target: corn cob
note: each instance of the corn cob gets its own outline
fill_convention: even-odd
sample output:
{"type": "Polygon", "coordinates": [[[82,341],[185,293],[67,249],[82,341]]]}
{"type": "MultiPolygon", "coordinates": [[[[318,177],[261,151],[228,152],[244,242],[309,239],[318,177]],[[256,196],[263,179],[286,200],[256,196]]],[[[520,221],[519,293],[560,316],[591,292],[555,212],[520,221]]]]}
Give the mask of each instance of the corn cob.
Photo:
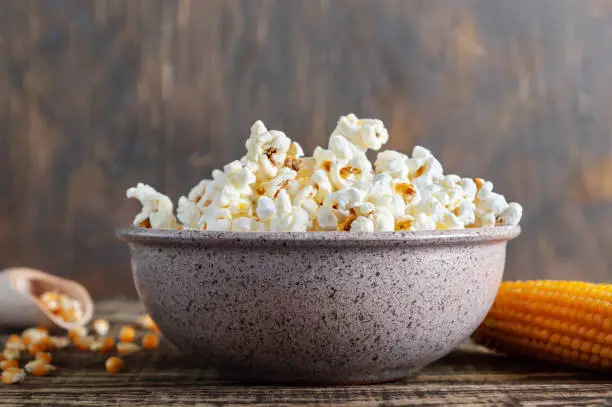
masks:
{"type": "Polygon", "coordinates": [[[584,282],[539,280],[529,281],[503,282],[494,303],[485,320],[473,335],[474,341],[489,348],[506,354],[523,356],[597,370],[612,371],[612,285],[594,284],[584,282]]]}

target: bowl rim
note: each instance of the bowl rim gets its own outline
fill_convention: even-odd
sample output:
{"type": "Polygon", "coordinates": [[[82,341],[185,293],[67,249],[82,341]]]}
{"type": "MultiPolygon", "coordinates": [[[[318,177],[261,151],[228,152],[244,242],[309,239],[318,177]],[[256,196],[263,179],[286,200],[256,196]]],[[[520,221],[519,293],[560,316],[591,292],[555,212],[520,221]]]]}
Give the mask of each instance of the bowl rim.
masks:
{"type": "Polygon", "coordinates": [[[119,239],[129,244],[152,245],[186,245],[193,244],[242,246],[246,245],[264,246],[277,245],[284,246],[295,245],[348,246],[352,245],[365,246],[424,246],[428,245],[478,243],[506,241],[513,240],[521,234],[521,226],[500,226],[480,228],[424,231],[363,232],[340,232],[336,231],[324,232],[234,232],[189,230],[151,229],[132,226],[117,229],[116,234],[119,239]]]}

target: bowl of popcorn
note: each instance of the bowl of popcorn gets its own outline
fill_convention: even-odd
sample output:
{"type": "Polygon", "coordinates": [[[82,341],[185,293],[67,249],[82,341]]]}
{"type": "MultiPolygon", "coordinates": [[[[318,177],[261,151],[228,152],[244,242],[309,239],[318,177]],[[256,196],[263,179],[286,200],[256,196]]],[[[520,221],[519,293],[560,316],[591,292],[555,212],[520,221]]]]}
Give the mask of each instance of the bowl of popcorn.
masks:
{"type": "Polygon", "coordinates": [[[351,114],[340,118],[326,148],[318,147],[306,158],[300,145],[278,130],[268,130],[260,120],[252,126],[244,157],[217,170],[178,200],[175,217],[172,200],[144,183],[128,190],[127,197],[138,199],[143,206],[132,227],[119,230],[117,235],[129,245],[136,288],[147,310],[170,341],[228,378],[243,381],[314,384],[347,384],[380,382],[407,378],[454,349],[478,327],[493,302],[503,274],[507,242],[520,234],[521,206],[494,192],[492,182],[444,173],[442,165],[427,148],[416,146],[410,155],[390,150],[380,151],[373,163],[365,156],[368,150],[379,151],[388,140],[388,132],[380,120],[360,119],[351,114]]]}

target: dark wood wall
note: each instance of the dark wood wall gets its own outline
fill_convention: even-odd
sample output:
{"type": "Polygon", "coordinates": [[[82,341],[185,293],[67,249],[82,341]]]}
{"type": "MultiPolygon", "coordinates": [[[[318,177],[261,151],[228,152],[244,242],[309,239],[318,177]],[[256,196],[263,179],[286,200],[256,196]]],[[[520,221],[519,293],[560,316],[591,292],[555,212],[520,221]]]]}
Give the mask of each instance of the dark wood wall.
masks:
{"type": "Polygon", "coordinates": [[[29,265],[85,282],[95,296],[133,295],[126,247],[114,238],[114,228],[128,224],[139,206],[124,199],[125,188],[143,180],[175,198],[215,168],[241,155],[251,122],[258,118],[303,143],[307,150],[325,141],[339,115],[350,112],[383,119],[391,133],[390,147],[407,151],[417,142],[434,150],[449,171],[492,179],[500,191],[525,205],[524,235],[510,246],[506,278],[549,278],[612,281],[612,8],[612,1],[580,0],[242,0],[94,0],[2,0],[0,8],[0,266],[29,265]]]}

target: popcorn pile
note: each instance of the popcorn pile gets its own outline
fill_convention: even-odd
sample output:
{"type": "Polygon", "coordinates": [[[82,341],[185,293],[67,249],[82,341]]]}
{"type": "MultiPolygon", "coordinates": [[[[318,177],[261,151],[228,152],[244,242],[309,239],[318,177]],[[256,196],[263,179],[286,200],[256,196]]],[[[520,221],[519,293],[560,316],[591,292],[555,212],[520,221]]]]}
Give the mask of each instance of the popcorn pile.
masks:
{"type": "Polygon", "coordinates": [[[171,200],[148,185],[140,183],[127,191],[127,197],[138,199],[143,208],[133,221],[135,225],[148,228],[226,231],[273,231],[282,232],[327,231],[371,232],[375,231],[456,229],[518,224],[522,215],[522,205],[507,202],[503,195],[493,192],[493,183],[477,178],[463,178],[453,174],[444,175],[442,166],[429,150],[416,145],[410,156],[392,150],[380,151],[373,166],[366,156],[368,149],[378,151],[388,141],[389,135],[382,122],[375,119],[358,119],[353,113],[340,118],[329,139],[328,148],[316,147],[311,157],[305,157],[301,146],[280,131],[267,129],[260,120],[254,124],[246,144],[247,154],[240,160],[229,163],[222,170],[213,170],[212,179],[204,179],[185,196],[179,198],[176,219],[171,200]]]}

